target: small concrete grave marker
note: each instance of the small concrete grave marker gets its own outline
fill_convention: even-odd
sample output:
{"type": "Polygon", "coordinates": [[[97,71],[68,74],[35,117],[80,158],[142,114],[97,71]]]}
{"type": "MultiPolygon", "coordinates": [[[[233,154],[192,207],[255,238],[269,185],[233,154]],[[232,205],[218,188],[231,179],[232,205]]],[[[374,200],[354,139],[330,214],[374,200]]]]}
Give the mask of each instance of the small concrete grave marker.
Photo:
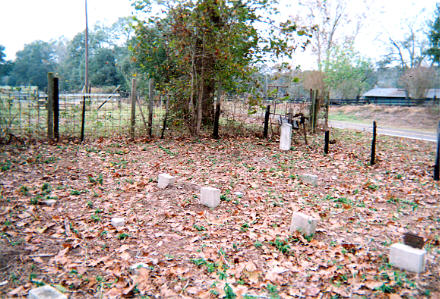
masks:
{"type": "Polygon", "coordinates": [[[30,290],[28,296],[29,299],[67,299],[67,296],[61,293],[54,288],[48,285],[46,285],[41,287],[35,288],[30,290]]]}
{"type": "Polygon", "coordinates": [[[406,245],[413,247],[413,248],[422,249],[425,243],[423,238],[415,234],[408,232],[406,233],[405,233],[403,237],[404,243],[406,245]]]}
{"type": "Polygon", "coordinates": [[[158,187],[162,189],[163,189],[175,183],[176,178],[168,174],[162,173],[164,174],[159,174],[158,179],[158,187]]]}
{"type": "Polygon", "coordinates": [[[119,217],[120,218],[116,217],[111,219],[111,224],[115,227],[120,227],[125,225],[125,218],[119,217]]]}
{"type": "Polygon", "coordinates": [[[308,184],[312,185],[316,187],[318,184],[318,176],[310,174],[302,174],[304,175],[299,175],[300,180],[305,183],[308,184]]]}
{"type": "Polygon", "coordinates": [[[291,146],[292,130],[292,125],[288,123],[283,123],[281,126],[280,145],[280,149],[283,150],[287,151],[290,150],[291,146]]]}
{"type": "Polygon", "coordinates": [[[201,190],[200,199],[200,203],[211,208],[213,208],[217,207],[220,203],[220,189],[218,189],[210,187],[202,187],[201,190]]]}
{"type": "Polygon", "coordinates": [[[414,248],[404,244],[399,243],[395,243],[390,247],[389,262],[394,266],[398,268],[413,272],[420,273],[425,271],[425,259],[426,251],[421,249],[414,248]]]}
{"type": "Polygon", "coordinates": [[[292,216],[291,224],[289,230],[292,233],[296,231],[298,231],[307,236],[314,234],[316,230],[317,223],[319,219],[312,217],[300,212],[295,212],[292,216]]]}

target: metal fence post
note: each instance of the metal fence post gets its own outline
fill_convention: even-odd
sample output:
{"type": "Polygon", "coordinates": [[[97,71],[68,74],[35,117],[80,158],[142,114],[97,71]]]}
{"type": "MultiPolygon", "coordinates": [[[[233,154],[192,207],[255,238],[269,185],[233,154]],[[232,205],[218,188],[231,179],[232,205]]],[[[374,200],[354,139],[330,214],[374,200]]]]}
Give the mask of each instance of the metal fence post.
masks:
{"type": "Polygon", "coordinates": [[[53,79],[53,106],[54,120],[53,118],[54,124],[54,136],[57,141],[59,141],[59,78],[55,77],[53,79]]]}
{"type": "Polygon", "coordinates": [[[48,84],[47,97],[47,114],[48,112],[47,119],[47,135],[48,139],[53,139],[54,135],[52,134],[54,133],[53,126],[53,117],[54,97],[54,74],[50,71],[47,75],[48,84]]]}
{"type": "Polygon", "coordinates": [[[434,170],[434,179],[435,181],[439,181],[440,179],[440,123],[439,121],[437,132],[437,147],[436,160],[434,170]]]}
{"type": "Polygon", "coordinates": [[[376,146],[376,131],[377,127],[376,122],[375,120],[373,123],[373,135],[371,151],[371,156],[370,165],[374,165],[375,164],[376,146]]]}

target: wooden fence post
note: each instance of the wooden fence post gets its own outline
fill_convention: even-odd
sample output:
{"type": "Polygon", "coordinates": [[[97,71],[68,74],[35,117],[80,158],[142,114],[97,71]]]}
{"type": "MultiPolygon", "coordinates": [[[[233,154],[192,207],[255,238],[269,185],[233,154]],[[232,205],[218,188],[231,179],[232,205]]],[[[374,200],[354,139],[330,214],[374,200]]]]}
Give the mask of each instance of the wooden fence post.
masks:
{"type": "Polygon", "coordinates": [[[374,121],[373,124],[373,136],[371,150],[371,154],[370,165],[374,165],[375,164],[376,146],[376,132],[377,128],[376,121],[374,121]]]}
{"type": "Polygon", "coordinates": [[[154,82],[152,78],[150,78],[149,81],[149,106],[148,125],[148,133],[149,137],[152,137],[153,116],[154,100],[153,85],[154,82]]]}
{"type": "Polygon", "coordinates": [[[439,181],[440,179],[440,121],[438,126],[437,133],[437,147],[436,160],[434,170],[434,179],[435,181],[439,181]]]}
{"type": "Polygon", "coordinates": [[[263,134],[264,138],[267,138],[268,136],[268,128],[270,116],[270,105],[267,105],[265,115],[264,127],[264,131],[263,134]]]}
{"type": "Polygon", "coordinates": [[[59,78],[54,76],[53,81],[53,103],[54,123],[54,137],[58,142],[59,140],[59,78]]]}
{"type": "Polygon", "coordinates": [[[136,90],[136,79],[134,78],[132,78],[131,97],[131,121],[130,134],[131,140],[134,140],[135,134],[136,109],[136,97],[137,99],[136,90]]]}
{"type": "Polygon", "coordinates": [[[53,132],[54,134],[53,127],[53,117],[54,97],[54,82],[53,77],[54,79],[54,74],[50,71],[47,75],[48,84],[47,97],[47,135],[49,140],[53,139],[53,132]]]}

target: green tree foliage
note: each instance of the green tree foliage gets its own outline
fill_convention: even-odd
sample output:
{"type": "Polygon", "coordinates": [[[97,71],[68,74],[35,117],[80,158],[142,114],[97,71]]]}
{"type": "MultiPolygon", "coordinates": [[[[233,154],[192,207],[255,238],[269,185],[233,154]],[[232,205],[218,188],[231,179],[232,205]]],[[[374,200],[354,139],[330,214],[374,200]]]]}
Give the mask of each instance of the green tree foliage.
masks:
{"type": "MultiPolygon", "coordinates": [[[[95,87],[114,86],[120,85],[127,88],[126,80],[124,80],[124,66],[126,72],[128,58],[130,54],[127,49],[127,44],[130,33],[123,29],[128,27],[126,18],[122,18],[110,27],[96,25],[94,29],[89,32],[89,70],[90,84],[95,87]]],[[[85,32],[80,32],[71,41],[66,43],[63,58],[59,64],[58,72],[61,80],[62,89],[69,90],[78,90],[83,89],[85,73],[85,32]]]]}
{"type": "Polygon", "coordinates": [[[375,82],[373,65],[370,61],[363,58],[354,49],[352,45],[348,45],[345,47],[334,47],[328,61],[325,73],[324,81],[331,92],[333,98],[357,98],[364,92],[372,86],[375,82]]]}
{"type": "Polygon", "coordinates": [[[16,59],[11,72],[10,84],[15,85],[24,85],[37,86],[41,89],[44,89],[47,85],[47,72],[54,72],[56,67],[56,61],[53,49],[53,45],[50,43],[42,41],[35,41],[26,45],[25,45],[23,50],[16,53],[16,59]]]}
{"type": "Polygon", "coordinates": [[[12,69],[13,65],[13,63],[11,62],[6,60],[6,54],[4,53],[5,49],[5,47],[1,45],[0,46],[0,84],[4,84],[1,82],[3,81],[2,78],[8,76],[12,69]]]}
{"type": "MultiPolygon", "coordinates": [[[[215,91],[221,88],[230,91],[245,87],[250,92],[255,85],[246,86],[246,82],[250,82],[257,62],[261,62],[271,53],[276,56],[290,54],[293,49],[284,39],[280,39],[272,20],[262,17],[263,10],[270,16],[272,1],[264,0],[235,1],[229,0],[199,0],[197,1],[167,1],[162,7],[165,14],[159,17],[151,17],[144,20],[138,18],[135,26],[136,40],[132,48],[137,64],[149,77],[155,78],[158,86],[164,92],[173,91],[173,108],[186,122],[191,132],[196,135],[200,134],[201,123],[210,124],[213,118],[213,104],[215,91]],[[256,23],[265,21],[269,31],[265,36],[257,30],[256,23]]],[[[137,0],[135,4],[136,9],[144,15],[152,15],[151,10],[165,1],[137,0]]],[[[282,25],[282,33],[288,34],[296,31],[296,26],[289,22],[282,25]]]]}
{"type": "Polygon", "coordinates": [[[427,53],[431,58],[434,63],[440,64],[440,4],[438,3],[437,2],[436,9],[434,18],[434,21],[430,22],[429,25],[429,32],[428,36],[430,45],[430,47],[427,51],[427,53]]]}

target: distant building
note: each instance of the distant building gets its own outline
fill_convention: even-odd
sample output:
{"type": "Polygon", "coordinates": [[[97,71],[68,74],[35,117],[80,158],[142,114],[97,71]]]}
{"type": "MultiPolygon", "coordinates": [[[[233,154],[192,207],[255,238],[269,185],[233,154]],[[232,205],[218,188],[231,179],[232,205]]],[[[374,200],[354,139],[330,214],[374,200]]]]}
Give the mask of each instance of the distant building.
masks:
{"type": "Polygon", "coordinates": [[[407,98],[406,93],[404,89],[394,88],[375,88],[370,90],[363,94],[362,98],[364,98],[373,101],[377,100],[390,99],[405,99],[407,98]]]}
{"type": "Polygon", "coordinates": [[[367,104],[390,105],[410,106],[422,104],[426,102],[431,102],[434,100],[440,99],[440,89],[429,89],[425,94],[425,98],[421,99],[409,99],[405,90],[400,88],[374,88],[363,94],[362,98],[367,104]]]}
{"type": "MultiPolygon", "coordinates": [[[[375,88],[370,90],[363,94],[362,98],[373,100],[384,99],[407,99],[407,95],[405,91],[405,89],[397,88],[375,88]]],[[[425,94],[425,99],[432,99],[436,98],[436,99],[440,98],[440,89],[429,89],[425,94]]]]}

